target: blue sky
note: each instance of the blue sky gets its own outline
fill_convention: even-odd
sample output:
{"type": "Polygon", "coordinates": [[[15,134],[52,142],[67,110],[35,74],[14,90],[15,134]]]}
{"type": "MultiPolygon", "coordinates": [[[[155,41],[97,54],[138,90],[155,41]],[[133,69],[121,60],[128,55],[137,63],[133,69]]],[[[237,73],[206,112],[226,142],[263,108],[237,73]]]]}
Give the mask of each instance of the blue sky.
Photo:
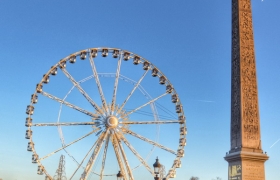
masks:
{"type": "MultiPolygon", "coordinates": [[[[1,121],[0,132],[0,177],[5,180],[24,179],[45,179],[36,174],[37,166],[31,163],[31,154],[26,151],[27,141],[24,137],[26,128],[24,122],[26,117],[25,110],[36,85],[49,68],[63,58],[74,52],[91,47],[115,47],[131,51],[147,59],[158,67],[172,83],[180,97],[187,119],[188,135],[185,150],[185,156],[182,160],[182,168],[177,170],[177,180],[183,180],[188,179],[192,176],[198,176],[202,180],[210,180],[219,175],[223,180],[227,179],[227,163],[223,158],[230,147],[229,139],[230,111],[231,12],[231,1],[214,0],[210,1],[158,1],[108,1],[49,1],[45,2],[35,1],[0,1],[0,57],[1,61],[0,72],[1,81],[0,96],[0,117],[1,121]]],[[[276,0],[252,0],[253,20],[256,56],[262,143],[263,150],[267,152],[270,157],[265,166],[267,180],[274,180],[280,176],[279,168],[280,164],[280,142],[272,146],[280,137],[279,129],[280,125],[280,72],[280,28],[279,13],[280,1],[276,0]]],[[[57,143],[58,138],[57,131],[48,131],[43,132],[49,134],[53,144],[57,143]]],[[[172,144],[167,136],[161,135],[161,141],[172,144]]],[[[51,110],[51,116],[57,116],[58,108],[51,110]]],[[[43,143],[39,147],[47,150],[48,146],[43,143]]],[[[59,156],[57,156],[53,166],[57,167],[59,156]]],[[[38,141],[48,142],[43,135],[38,141]]],[[[60,89],[54,89],[55,93],[61,93],[60,89]]],[[[150,94],[154,94],[156,90],[151,90],[150,94]]],[[[42,111],[41,117],[47,112],[42,111]]],[[[154,155],[151,160],[153,164],[154,155]]],[[[66,80],[61,81],[66,84],[66,80]]]]}

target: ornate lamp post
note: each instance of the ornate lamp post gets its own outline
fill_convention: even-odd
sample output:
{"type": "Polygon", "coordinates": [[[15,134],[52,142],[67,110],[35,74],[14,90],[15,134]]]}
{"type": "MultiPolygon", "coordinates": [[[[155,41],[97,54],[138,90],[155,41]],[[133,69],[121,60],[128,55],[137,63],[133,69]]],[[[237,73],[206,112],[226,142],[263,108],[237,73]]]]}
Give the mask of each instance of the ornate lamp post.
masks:
{"type": "Polygon", "coordinates": [[[159,180],[159,178],[157,174],[154,178],[154,180],[159,180]]]}
{"type": "Polygon", "coordinates": [[[120,170],[117,175],[117,180],[124,180],[124,178],[120,170]]]}
{"type": "Polygon", "coordinates": [[[156,160],[156,161],[153,165],[154,169],[154,173],[157,175],[153,178],[156,180],[159,180],[158,173],[159,175],[159,171],[162,166],[159,162],[158,156],[156,160]]]}

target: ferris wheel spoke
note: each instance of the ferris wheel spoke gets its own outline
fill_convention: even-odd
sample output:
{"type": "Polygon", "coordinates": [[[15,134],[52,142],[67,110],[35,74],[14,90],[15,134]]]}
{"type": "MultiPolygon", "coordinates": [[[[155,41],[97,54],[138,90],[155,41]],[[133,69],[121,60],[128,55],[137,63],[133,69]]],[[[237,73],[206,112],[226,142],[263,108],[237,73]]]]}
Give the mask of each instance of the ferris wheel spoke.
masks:
{"type": "Polygon", "coordinates": [[[120,112],[123,108],[134,92],[140,84],[146,75],[148,71],[147,72],[146,70],[142,76],[135,85],[132,90],[128,96],[122,104],[119,109],[117,113],[121,113],[120,112]]]}
{"type": "Polygon", "coordinates": [[[176,155],[176,152],[162,145],[155,142],[140,135],[132,131],[125,128],[122,128],[123,131],[126,132],[131,135],[140,139],[153,145],[158,147],[171,153],[175,155],[176,155]]]}
{"type": "Polygon", "coordinates": [[[63,149],[64,149],[75,143],[96,132],[97,131],[99,130],[97,129],[96,129],[92,131],[80,138],[64,146],[63,146],[60,148],[50,153],[44,157],[39,159],[39,161],[41,161],[60,151],[63,149]]]}
{"type": "Polygon", "coordinates": [[[123,56],[122,53],[121,53],[119,57],[118,62],[117,68],[115,81],[114,86],[113,96],[111,106],[111,114],[113,113],[115,105],[117,93],[118,83],[119,78],[120,74],[121,62],[123,56]]]}
{"type": "Polygon", "coordinates": [[[112,143],[116,156],[120,169],[121,173],[124,175],[124,180],[127,180],[126,171],[124,170],[124,166],[121,159],[119,152],[118,139],[117,141],[116,136],[112,136],[112,143]]]}
{"type": "Polygon", "coordinates": [[[49,98],[65,105],[73,109],[78,110],[78,111],[90,116],[94,118],[98,117],[98,115],[94,114],[79,107],[70,103],[59,98],[46,92],[42,91],[41,94],[49,98]]]}
{"type": "Polygon", "coordinates": [[[155,98],[144,104],[133,110],[128,112],[126,115],[127,116],[135,112],[148,105],[154,102],[168,94],[169,93],[165,93],[161,95],[156,98],[155,98]]]}
{"type": "Polygon", "coordinates": [[[95,109],[97,111],[101,114],[102,114],[102,110],[99,107],[89,96],[82,88],[78,82],[73,78],[65,68],[60,69],[63,71],[66,76],[80,92],[89,102],[95,109]]]}
{"type": "Polygon", "coordinates": [[[80,180],[86,180],[89,172],[91,171],[93,164],[94,164],[97,157],[99,153],[102,146],[103,142],[107,135],[109,131],[108,129],[100,135],[97,141],[98,141],[96,146],[91,157],[90,158],[86,166],[82,175],[81,176],[80,180]]]}
{"type": "Polygon", "coordinates": [[[118,144],[120,148],[120,150],[124,160],[127,172],[128,172],[128,176],[130,180],[134,180],[134,178],[132,172],[132,171],[129,165],[128,160],[125,153],[122,145],[120,141],[120,138],[119,138],[117,133],[115,133],[115,135],[118,141],[118,144]]]}
{"type": "Polygon", "coordinates": [[[90,54],[90,58],[89,58],[93,73],[98,89],[101,99],[103,107],[108,114],[108,111],[105,97],[103,93],[102,87],[100,82],[98,74],[96,68],[94,61],[91,55],[90,54]]]}
{"type": "Polygon", "coordinates": [[[101,123],[97,122],[66,122],[64,123],[35,123],[31,125],[34,126],[69,126],[84,125],[98,125],[101,123]]]}
{"type": "Polygon", "coordinates": [[[118,123],[123,124],[163,124],[178,123],[182,123],[185,121],[171,120],[167,120],[165,121],[123,121],[118,123]]]}
{"type": "Polygon", "coordinates": [[[110,137],[108,134],[108,138],[107,136],[104,149],[104,152],[102,162],[102,167],[100,175],[100,180],[104,179],[103,178],[103,173],[105,165],[106,158],[108,147],[110,137]]]}
{"type": "Polygon", "coordinates": [[[154,174],[154,172],[153,171],[145,161],[140,155],[133,147],[126,139],[122,134],[121,137],[121,138],[123,141],[128,147],[132,152],[138,159],[146,168],[153,176],[154,174]]]}
{"type": "Polygon", "coordinates": [[[84,161],[92,150],[96,145],[98,141],[99,140],[97,140],[90,149],[86,155],[81,162],[82,163],[77,163],[79,164],[77,168],[70,178],[70,180],[71,180],[82,165],[84,161]]]}

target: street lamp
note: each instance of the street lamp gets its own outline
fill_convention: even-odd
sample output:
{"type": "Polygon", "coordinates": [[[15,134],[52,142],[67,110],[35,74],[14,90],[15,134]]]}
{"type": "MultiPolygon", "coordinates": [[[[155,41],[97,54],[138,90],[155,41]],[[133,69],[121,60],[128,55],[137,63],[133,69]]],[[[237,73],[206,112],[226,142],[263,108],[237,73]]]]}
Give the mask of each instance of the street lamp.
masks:
{"type": "Polygon", "coordinates": [[[117,175],[117,180],[123,180],[124,178],[120,170],[117,175]]]}
{"type": "Polygon", "coordinates": [[[159,180],[159,178],[157,174],[156,175],[154,178],[154,180],[159,180]]]}
{"type": "MultiPolygon", "coordinates": [[[[162,165],[159,163],[158,156],[156,160],[157,161],[153,164],[154,170],[154,172],[157,176],[159,173],[159,171],[162,165]]],[[[157,177],[156,175],[155,179],[157,177]]]]}

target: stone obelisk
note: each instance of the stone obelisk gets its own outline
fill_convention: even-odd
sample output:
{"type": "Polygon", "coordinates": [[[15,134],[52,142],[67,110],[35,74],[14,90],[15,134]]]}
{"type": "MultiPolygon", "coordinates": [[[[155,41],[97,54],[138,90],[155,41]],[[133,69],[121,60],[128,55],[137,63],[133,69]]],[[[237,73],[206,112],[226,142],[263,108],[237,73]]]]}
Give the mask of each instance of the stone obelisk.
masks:
{"type": "Polygon", "coordinates": [[[231,120],[230,137],[231,147],[225,158],[225,160],[229,162],[228,177],[229,180],[265,180],[265,171],[264,164],[268,157],[263,151],[261,146],[260,125],[257,88],[256,69],[254,46],[253,30],[252,19],[251,0],[232,0],[232,66],[231,89],[231,120]]]}

